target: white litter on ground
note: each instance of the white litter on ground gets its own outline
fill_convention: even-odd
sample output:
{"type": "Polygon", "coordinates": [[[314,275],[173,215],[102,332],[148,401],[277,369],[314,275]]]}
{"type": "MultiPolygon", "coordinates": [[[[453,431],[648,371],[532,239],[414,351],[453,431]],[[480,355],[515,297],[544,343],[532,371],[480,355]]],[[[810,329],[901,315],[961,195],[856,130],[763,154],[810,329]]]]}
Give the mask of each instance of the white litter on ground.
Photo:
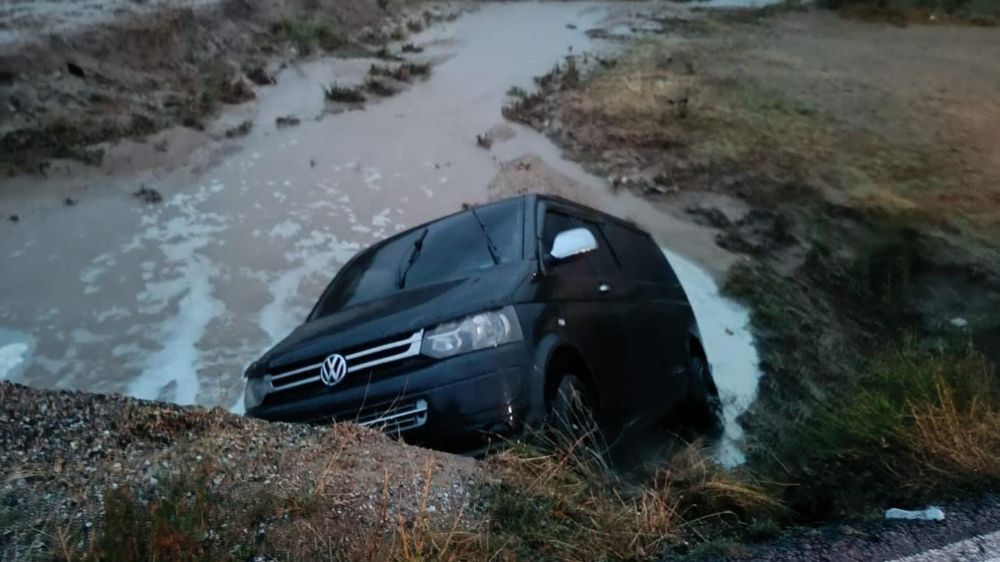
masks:
{"type": "Polygon", "coordinates": [[[667,249],[662,249],[670,262],[682,285],[693,308],[702,336],[705,349],[722,402],[725,427],[718,449],[718,461],[727,467],[742,464],[746,459],[739,446],[744,432],[737,419],[750,405],[756,396],[758,382],[760,377],[759,358],[749,326],[750,320],[748,311],[737,303],[721,295],[717,285],[710,275],[691,262],[667,249]]]}
{"type": "Polygon", "coordinates": [[[895,508],[888,509],[885,513],[885,519],[911,520],[940,521],[945,519],[945,514],[939,507],[931,506],[923,510],[906,510],[895,508]]]}

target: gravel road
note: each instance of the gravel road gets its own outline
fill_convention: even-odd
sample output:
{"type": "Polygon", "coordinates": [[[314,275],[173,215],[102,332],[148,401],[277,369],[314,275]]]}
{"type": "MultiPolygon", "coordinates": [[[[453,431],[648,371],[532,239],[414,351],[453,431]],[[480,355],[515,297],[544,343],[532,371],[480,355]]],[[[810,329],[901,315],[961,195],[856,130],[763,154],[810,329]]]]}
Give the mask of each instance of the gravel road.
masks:
{"type": "Polygon", "coordinates": [[[796,531],[774,542],[748,546],[745,552],[725,560],[753,560],[757,562],[784,561],[839,562],[885,561],[904,562],[953,561],[958,562],[985,562],[1000,559],[1000,497],[990,495],[980,499],[941,504],[947,517],[942,521],[896,521],[880,520],[796,531]]]}

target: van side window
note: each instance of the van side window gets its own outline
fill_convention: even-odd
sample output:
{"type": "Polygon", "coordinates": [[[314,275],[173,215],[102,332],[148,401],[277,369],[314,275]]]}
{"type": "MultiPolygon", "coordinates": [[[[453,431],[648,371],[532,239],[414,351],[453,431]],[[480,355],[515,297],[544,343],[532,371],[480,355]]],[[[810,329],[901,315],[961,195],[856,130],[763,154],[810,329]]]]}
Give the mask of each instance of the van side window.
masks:
{"type": "Polygon", "coordinates": [[[649,235],[616,223],[608,222],[602,226],[625,273],[636,280],[665,285],[676,285],[678,281],[668,261],[662,252],[649,235]]]}
{"type": "Polygon", "coordinates": [[[548,210],[545,215],[543,230],[543,249],[546,253],[551,250],[555,238],[558,233],[576,228],[586,228],[593,234],[598,244],[597,250],[570,260],[554,265],[557,269],[571,271],[576,274],[597,275],[603,275],[612,273],[620,268],[611,250],[608,242],[598,225],[575,216],[552,210],[548,210]]]}

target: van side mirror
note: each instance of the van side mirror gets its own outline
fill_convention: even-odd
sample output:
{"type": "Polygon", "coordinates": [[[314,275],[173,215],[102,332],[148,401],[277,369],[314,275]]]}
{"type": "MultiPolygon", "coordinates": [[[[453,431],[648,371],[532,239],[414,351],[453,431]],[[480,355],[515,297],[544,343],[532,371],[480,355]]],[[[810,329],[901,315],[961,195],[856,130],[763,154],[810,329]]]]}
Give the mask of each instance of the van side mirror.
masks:
{"type": "Polygon", "coordinates": [[[560,232],[555,237],[549,254],[555,261],[561,261],[596,250],[598,246],[596,239],[588,229],[580,227],[560,232]]]}

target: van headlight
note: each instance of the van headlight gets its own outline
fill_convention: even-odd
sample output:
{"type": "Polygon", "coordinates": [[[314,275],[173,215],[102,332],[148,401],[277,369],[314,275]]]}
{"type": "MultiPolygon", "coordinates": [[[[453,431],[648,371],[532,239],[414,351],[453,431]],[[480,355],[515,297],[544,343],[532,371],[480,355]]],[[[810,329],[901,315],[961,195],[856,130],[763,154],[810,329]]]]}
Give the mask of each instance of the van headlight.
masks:
{"type": "Polygon", "coordinates": [[[267,378],[260,376],[246,378],[244,397],[244,409],[247,410],[259,406],[263,401],[265,397],[271,390],[271,383],[267,378]]]}
{"type": "Polygon", "coordinates": [[[523,339],[520,325],[513,307],[508,306],[501,309],[474,314],[458,320],[440,324],[426,331],[423,338],[421,349],[422,354],[435,358],[444,358],[483,349],[494,347],[523,339]]]}

